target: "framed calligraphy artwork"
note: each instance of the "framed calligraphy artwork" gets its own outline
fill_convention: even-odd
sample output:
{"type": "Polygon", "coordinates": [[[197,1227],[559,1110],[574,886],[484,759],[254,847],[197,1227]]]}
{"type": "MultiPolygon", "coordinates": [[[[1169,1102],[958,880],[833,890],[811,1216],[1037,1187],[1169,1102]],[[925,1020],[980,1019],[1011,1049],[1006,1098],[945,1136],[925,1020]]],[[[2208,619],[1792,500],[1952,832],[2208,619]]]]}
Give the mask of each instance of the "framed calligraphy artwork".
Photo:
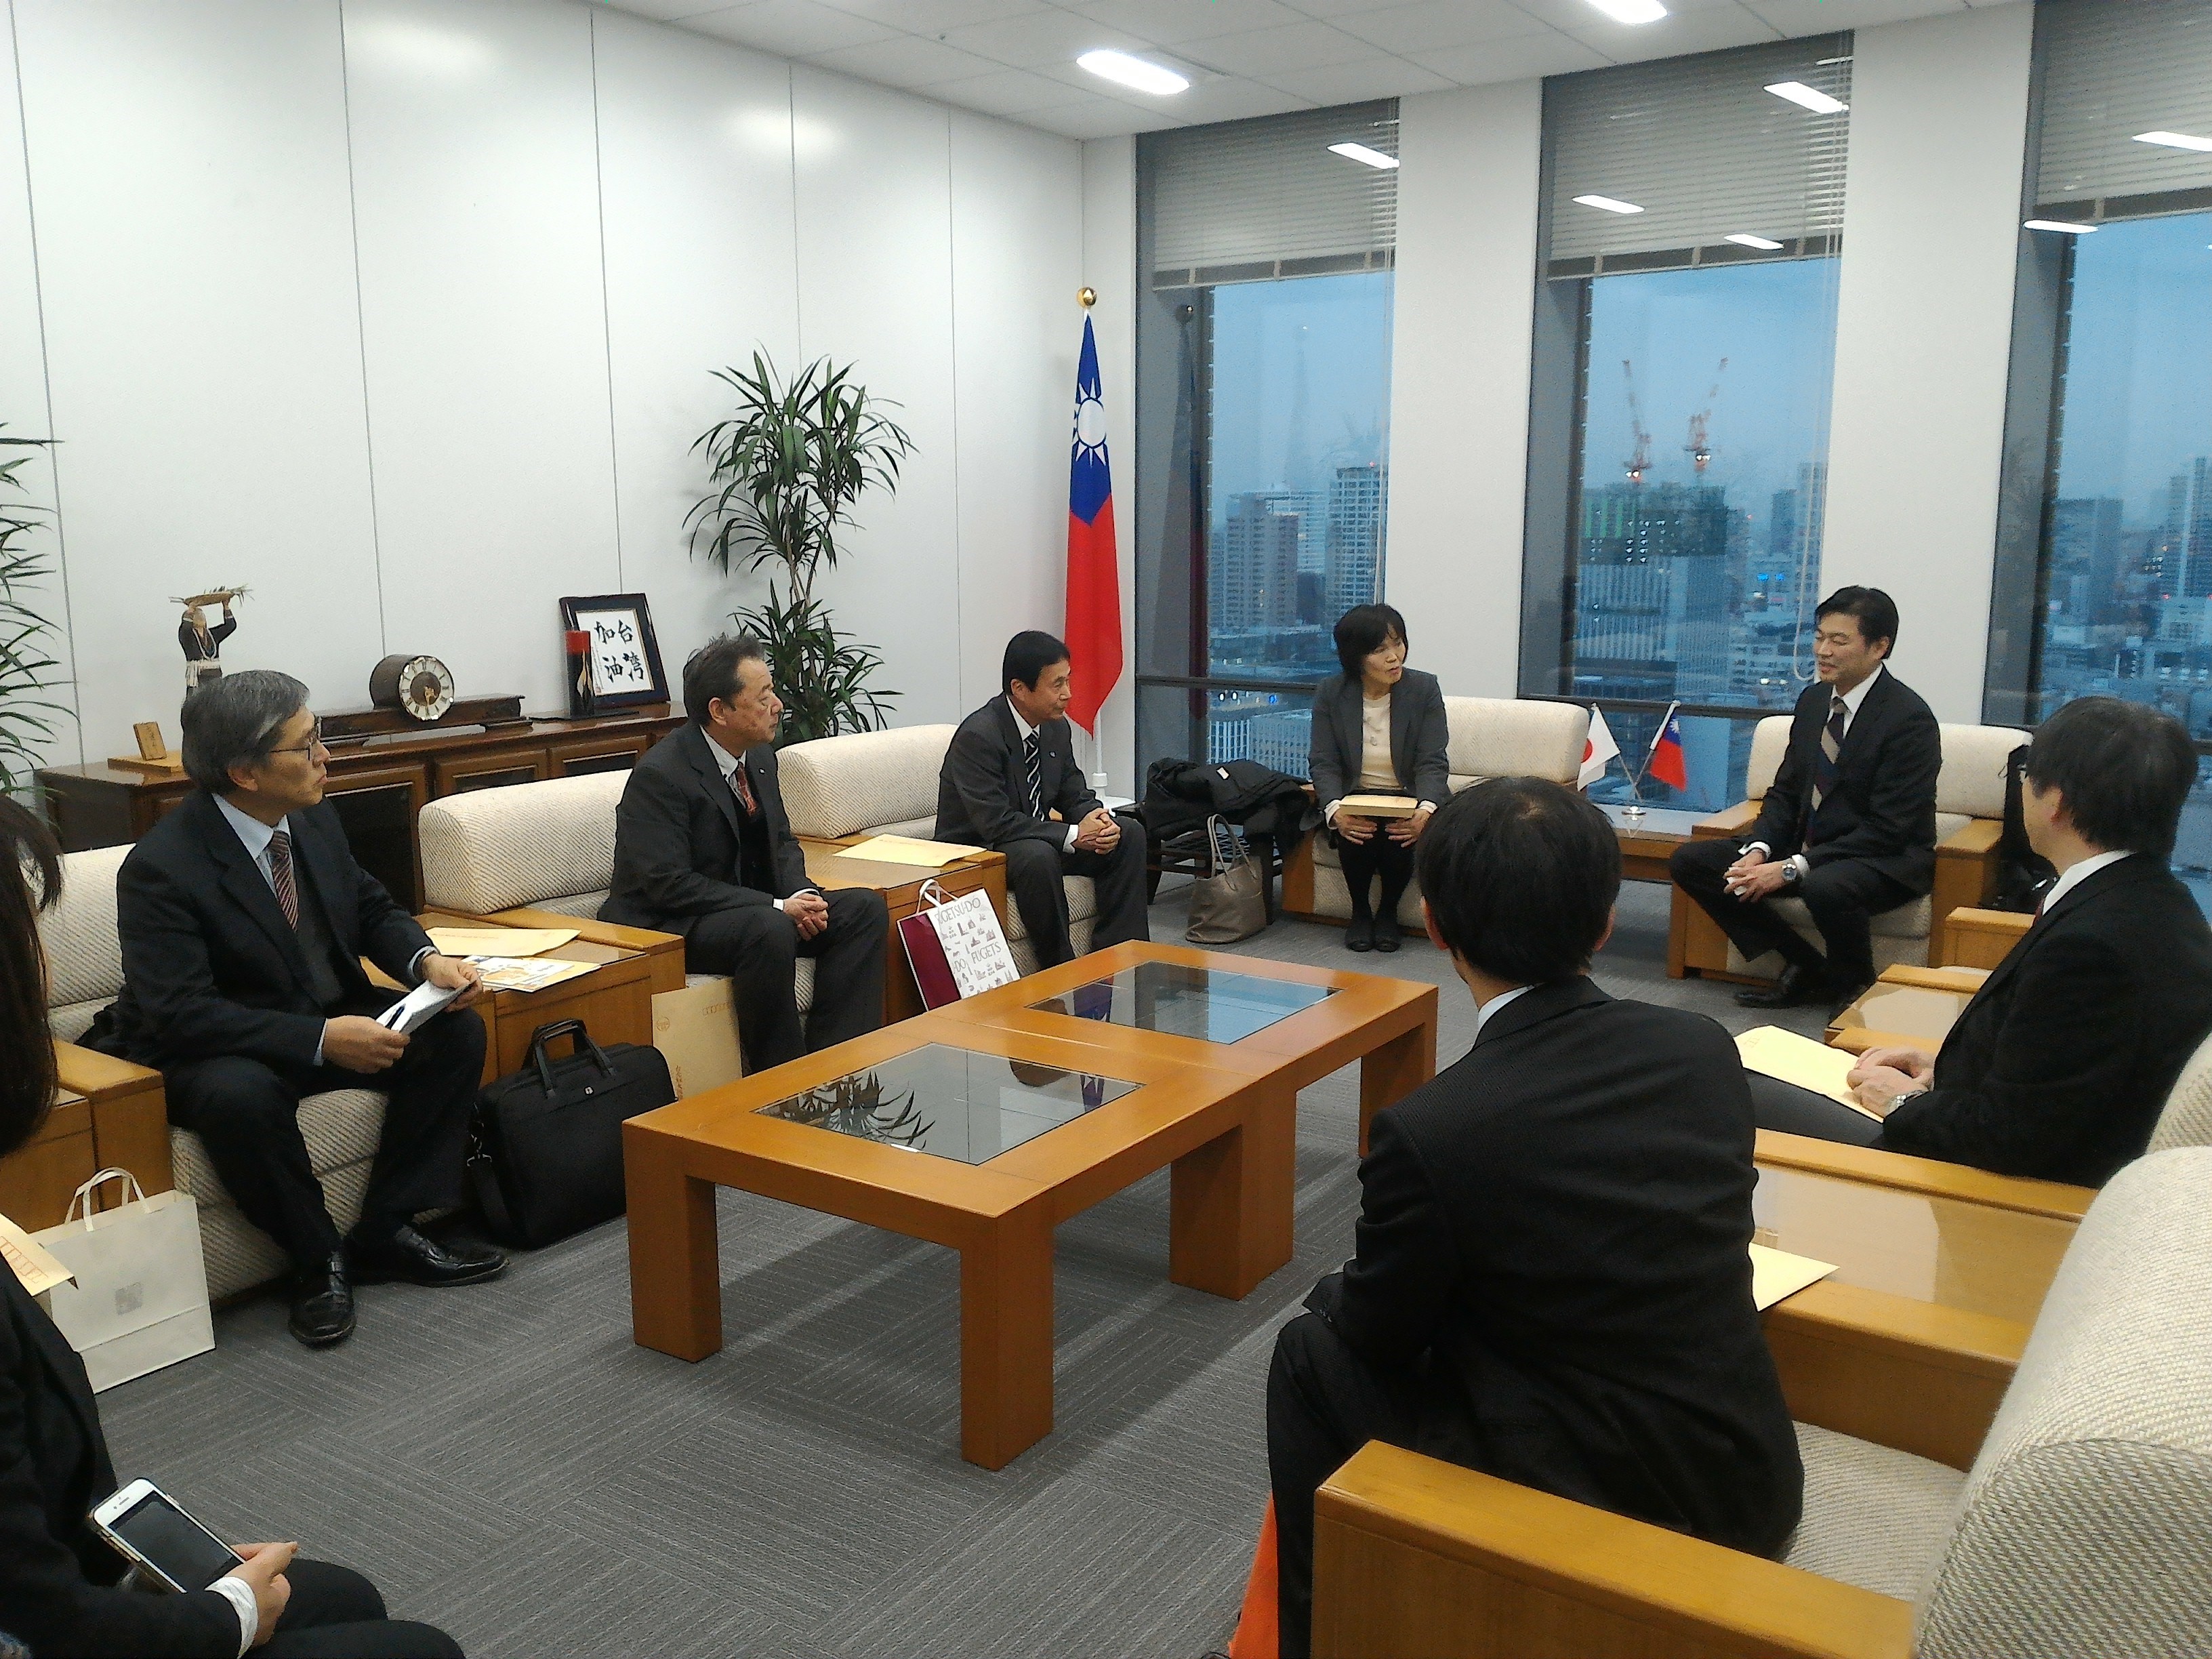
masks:
{"type": "Polygon", "coordinates": [[[595,703],[602,711],[669,702],[671,695],[645,593],[562,598],[560,603],[565,629],[586,634],[595,703]]]}

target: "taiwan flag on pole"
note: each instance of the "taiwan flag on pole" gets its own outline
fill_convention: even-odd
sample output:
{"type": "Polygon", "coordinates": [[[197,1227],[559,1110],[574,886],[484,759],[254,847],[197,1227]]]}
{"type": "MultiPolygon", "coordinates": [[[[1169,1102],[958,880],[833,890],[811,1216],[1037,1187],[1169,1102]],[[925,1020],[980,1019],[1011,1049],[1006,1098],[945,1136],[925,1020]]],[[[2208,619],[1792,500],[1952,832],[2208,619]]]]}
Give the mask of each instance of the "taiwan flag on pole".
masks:
{"type": "Polygon", "coordinates": [[[1670,705],[1656,739],[1646,767],[1646,775],[1680,790],[1687,790],[1687,779],[1680,718],[1676,705],[1670,705]]]}
{"type": "Polygon", "coordinates": [[[1073,684],[1068,718],[1095,736],[1098,711],[1122,672],[1122,641],[1118,570],[1105,415],[1093,328],[1086,313],[1078,372],[1073,429],[1064,638],[1070,650],[1073,684]]]}

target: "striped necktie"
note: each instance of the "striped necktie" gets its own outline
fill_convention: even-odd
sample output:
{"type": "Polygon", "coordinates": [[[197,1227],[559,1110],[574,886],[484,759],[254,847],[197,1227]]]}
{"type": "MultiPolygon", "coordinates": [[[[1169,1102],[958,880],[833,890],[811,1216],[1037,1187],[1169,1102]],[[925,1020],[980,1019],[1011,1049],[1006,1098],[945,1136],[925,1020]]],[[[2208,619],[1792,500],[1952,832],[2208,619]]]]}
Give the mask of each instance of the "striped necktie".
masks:
{"type": "Polygon", "coordinates": [[[1029,795],[1033,816],[1042,817],[1044,811],[1041,786],[1041,752],[1039,733],[1032,729],[1024,740],[1024,763],[1029,795]]]}
{"type": "Polygon", "coordinates": [[[741,759],[732,770],[730,775],[731,786],[739,802],[744,816],[749,818],[756,813],[756,803],[744,763],[741,759]]]}
{"type": "Polygon", "coordinates": [[[273,832],[268,845],[268,854],[272,883],[277,899],[289,923],[296,929],[299,923],[299,903],[290,851],[290,837],[285,830],[279,828],[273,832]]]}
{"type": "Polygon", "coordinates": [[[1823,800],[1833,791],[1838,779],[1838,762],[1848,714],[1848,706],[1841,694],[1833,696],[1831,714],[1822,734],[1820,756],[1815,764],[1810,810],[1816,814],[1823,800]]]}

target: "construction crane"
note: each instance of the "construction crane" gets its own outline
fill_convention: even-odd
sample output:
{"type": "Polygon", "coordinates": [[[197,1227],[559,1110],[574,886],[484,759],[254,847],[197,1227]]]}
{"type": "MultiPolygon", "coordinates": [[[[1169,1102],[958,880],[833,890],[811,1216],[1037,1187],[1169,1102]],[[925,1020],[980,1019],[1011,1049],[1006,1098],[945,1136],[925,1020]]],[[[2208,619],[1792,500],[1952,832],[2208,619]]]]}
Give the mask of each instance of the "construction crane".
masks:
{"type": "Polygon", "coordinates": [[[1712,450],[1708,440],[1708,425],[1721,390],[1721,385],[1729,361],[1723,356],[1717,369],[1715,381],[1706,395],[1703,409],[1691,416],[1688,425],[1688,441],[1683,447],[1692,459],[1694,474],[1701,475],[1705,473],[1712,457],[1712,450]]]}
{"type": "Polygon", "coordinates": [[[1634,455],[1625,463],[1627,479],[1632,484],[1641,485],[1649,469],[1651,435],[1644,425],[1633,377],[1632,361],[1624,359],[1623,363],[1630,420],[1634,441],[1634,455]]]}

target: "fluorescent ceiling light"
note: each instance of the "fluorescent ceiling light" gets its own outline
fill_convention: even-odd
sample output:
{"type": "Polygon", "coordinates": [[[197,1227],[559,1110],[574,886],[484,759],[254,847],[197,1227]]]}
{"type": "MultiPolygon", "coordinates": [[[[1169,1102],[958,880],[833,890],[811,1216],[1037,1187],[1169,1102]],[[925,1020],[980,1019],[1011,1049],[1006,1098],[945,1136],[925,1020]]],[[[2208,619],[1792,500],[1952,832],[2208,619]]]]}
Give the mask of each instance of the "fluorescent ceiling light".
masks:
{"type": "Polygon", "coordinates": [[[1639,205],[1597,194],[1586,194],[1572,198],[1577,204],[1619,214],[1638,214],[1646,210],[1639,205]]]}
{"type": "Polygon", "coordinates": [[[1731,244],[1764,251],[1779,251],[1785,246],[1782,241],[1747,234],[1731,234],[1723,239],[1731,244]]]}
{"type": "Polygon", "coordinates": [[[1763,89],[1818,114],[1833,114],[1849,110],[1848,104],[1800,82],[1790,81],[1766,85],[1763,89]]]}
{"type": "Polygon", "coordinates": [[[1399,158],[1387,155],[1357,143],[1345,142],[1332,144],[1327,147],[1330,152],[1379,169],[1397,169],[1400,165],[1399,158]]]}
{"type": "Polygon", "coordinates": [[[2212,138],[2164,131],[2155,131],[2134,135],[2135,142],[2198,152],[2212,152],[2212,138]]]}
{"type": "Polygon", "coordinates": [[[1094,75],[1148,94],[1164,95],[1185,91],[1190,83],[1187,77],[1164,67],[1116,50],[1097,49],[1080,54],[1076,60],[1079,66],[1094,75]]]}
{"type": "Polygon", "coordinates": [[[1636,25],[1658,21],[1668,14],[1659,0],[1590,0],[1590,3],[1612,20],[1623,24],[1636,25]]]}
{"type": "Polygon", "coordinates": [[[2033,230],[2075,234],[2093,234],[2100,228],[2094,224],[2036,219],[2025,222],[2025,228],[2033,230]]]}

